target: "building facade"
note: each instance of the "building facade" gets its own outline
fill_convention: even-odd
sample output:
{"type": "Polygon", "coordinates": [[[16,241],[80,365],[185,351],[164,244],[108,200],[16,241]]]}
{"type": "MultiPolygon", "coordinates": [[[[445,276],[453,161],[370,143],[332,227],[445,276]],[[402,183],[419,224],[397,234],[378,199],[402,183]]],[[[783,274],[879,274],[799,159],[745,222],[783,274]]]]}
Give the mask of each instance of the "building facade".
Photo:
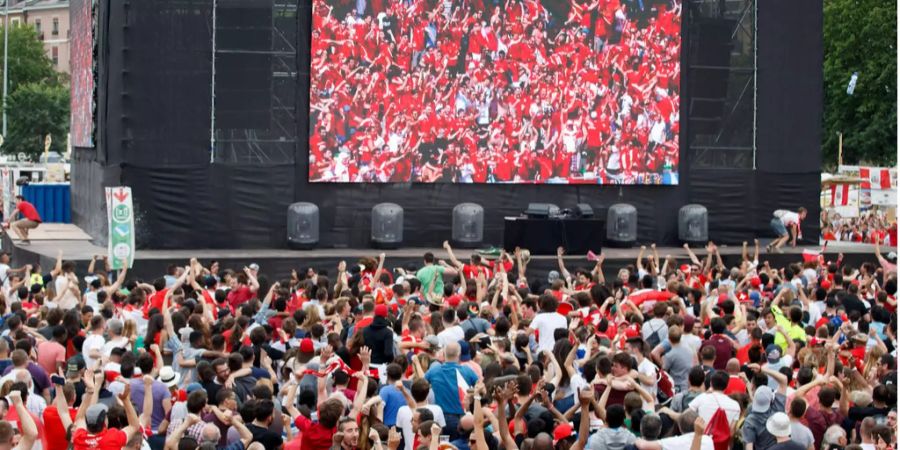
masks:
{"type": "MultiPolygon", "coordinates": [[[[52,62],[54,67],[58,72],[69,73],[69,45],[70,41],[69,0],[6,0],[9,1],[8,10],[8,18],[12,27],[16,26],[29,25],[35,28],[39,38],[43,42],[45,51],[52,62]]],[[[4,7],[0,12],[0,17],[7,13],[4,7]]]]}

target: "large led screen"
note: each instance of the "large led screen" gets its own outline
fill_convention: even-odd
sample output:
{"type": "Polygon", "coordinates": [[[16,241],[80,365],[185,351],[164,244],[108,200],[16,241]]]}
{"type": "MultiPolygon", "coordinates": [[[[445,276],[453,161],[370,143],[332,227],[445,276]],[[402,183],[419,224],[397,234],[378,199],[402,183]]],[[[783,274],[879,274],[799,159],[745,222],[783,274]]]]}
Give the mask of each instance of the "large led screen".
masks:
{"type": "Polygon", "coordinates": [[[314,0],[312,21],[309,156],[309,179],[313,182],[392,183],[438,183],[678,184],[681,29],[681,0],[314,0]]]}
{"type": "Polygon", "coordinates": [[[71,115],[70,122],[71,142],[74,147],[93,147],[94,121],[94,67],[93,52],[94,48],[93,33],[93,6],[94,0],[71,0],[70,6],[71,20],[71,54],[70,59],[71,83],[71,96],[70,101],[71,115]]]}

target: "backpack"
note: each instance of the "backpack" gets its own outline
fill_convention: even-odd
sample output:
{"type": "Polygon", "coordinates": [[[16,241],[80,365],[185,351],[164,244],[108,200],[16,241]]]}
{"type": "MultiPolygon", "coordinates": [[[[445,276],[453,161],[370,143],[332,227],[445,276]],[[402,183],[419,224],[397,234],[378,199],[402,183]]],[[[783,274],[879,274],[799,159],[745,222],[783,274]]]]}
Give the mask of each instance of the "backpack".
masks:
{"type": "Polygon", "coordinates": [[[719,407],[714,413],[706,427],[704,434],[711,436],[713,440],[715,450],[729,450],[731,446],[731,428],[728,422],[727,415],[724,409],[719,407]]]}
{"type": "Polygon", "coordinates": [[[659,328],[655,329],[651,329],[651,334],[645,341],[651,350],[661,343],[661,340],[658,333],[661,329],[666,328],[664,323],[663,326],[659,328]]]}
{"type": "Polygon", "coordinates": [[[657,392],[657,399],[660,405],[667,405],[673,398],[675,394],[674,391],[674,383],[669,374],[663,369],[658,369],[657,392]]]}

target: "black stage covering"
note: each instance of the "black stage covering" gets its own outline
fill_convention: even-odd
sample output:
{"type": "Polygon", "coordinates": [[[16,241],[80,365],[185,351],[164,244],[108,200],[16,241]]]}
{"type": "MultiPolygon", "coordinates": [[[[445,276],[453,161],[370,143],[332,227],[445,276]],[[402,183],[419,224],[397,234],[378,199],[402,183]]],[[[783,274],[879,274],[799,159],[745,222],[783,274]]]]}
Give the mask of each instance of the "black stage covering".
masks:
{"type": "MultiPolygon", "coordinates": [[[[144,248],[285,248],[286,208],[291,202],[308,201],[320,206],[321,247],[368,247],[371,206],[381,202],[394,202],[405,208],[404,246],[435,247],[450,236],[451,209],[460,202],[477,202],[485,208],[485,243],[497,245],[503,241],[503,217],[521,213],[529,202],[548,202],[567,209],[584,202],[601,211],[618,202],[632,203],[638,210],[638,241],[676,244],[678,208],[696,202],[709,208],[709,237],[718,242],[738,243],[755,235],[771,235],[768,225],[773,209],[804,206],[811,211],[802,232],[809,239],[817,238],[821,157],[819,145],[822,102],[822,9],[820,0],[758,0],[758,148],[756,169],[692,169],[687,143],[688,121],[683,119],[679,186],[530,186],[417,184],[391,185],[308,184],[307,177],[310,0],[297,2],[296,67],[283,72],[297,75],[295,104],[279,105],[294,114],[297,138],[293,157],[276,161],[210,162],[212,0],[99,0],[98,105],[97,150],[77,149],[73,173],[73,217],[77,225],[102,242],[106,235],[102,185],[125,184],[134,189],[139,245],[144,248]]],[[[691,24],[685,14],[684,48],[688,47],[691,24]]],[[[681,117],[685,117],[690,92],[685,91],[681,117]]],[[[689,71],[682,71],[682,87],[689,87],[689,71]]]]}
{"type": "Polygon", "coordinates": [[[599,254],[603,245],[605,232],[605,220],[589,218],[506,218],[504,222],[504,232],[503,247],[508,251],[512,251],[517,247],[528,249],[533,254],[556,254],[558,248],[563,247],[569,254],[576,254],[585,253],[589,250],[599,254]]]}

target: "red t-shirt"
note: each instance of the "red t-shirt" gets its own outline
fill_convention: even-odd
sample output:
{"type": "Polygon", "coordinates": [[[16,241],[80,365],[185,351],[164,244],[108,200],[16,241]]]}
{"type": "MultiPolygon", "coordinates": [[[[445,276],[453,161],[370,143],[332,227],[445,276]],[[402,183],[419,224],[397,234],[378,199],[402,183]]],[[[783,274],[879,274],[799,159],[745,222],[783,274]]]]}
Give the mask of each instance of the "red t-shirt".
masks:
{"type": "Polygon", "coordinates": [[[250,290],[249,286],[240,286],[228,292],[227,300],[231,306],[236,308],[253,298],[255,294],[250,290]]]}
{"type": "Polygon", "coordinates": [[[326,450],[330,449],[332,442],[332,438],[336,431],[336,428],[326,428],[317,422],[313,422],[301,414],[295,421],[296,426],[299,430],[301,434],[300,450],[326,450]]]}
{"type": "MultiPolygon", "coordinates": [[[[63,426],[56,407],[48,406],[43,413],[43,419],[45,426],[45,434],[48,445],[47,450],[65,450],[68,446],[68,441],[66,437],[66,431],[63,426]]],[[[77,409],[73,408],[69,408],[69,414],[72,421],[74,421],[77,414],[77,409]]]]}
{"type": "Polygon", "coordinates": [[[747,387],[744,381],[740,377],[731,375],[729,381],[729,382],[724,392],[725,395],[729,395],[733,393],[747,393],[747,387]]]}
{"type": "Polygon", "coordinates": [[[74,450],[85,450],[90,449],[95,450],[120,450],[125,446],[127,439],[126,433],[118,429],[106,429],[96,434],[89,434],[86,429],[77,429],[73,434],[72,441],[74,446],[74,450]]]}
{"type": "Polygon", "coordinates": [[[149,311],[154,308],[155,308],[161,312],[162,308],[168,289],[163,289],[156,292],[149,297],[148,301],[145,305],[143,310],[145,319],[149,319],[149,311]]]}
{"type": "Polygon", "coordinates": [[[40,216],[33,205],[26,201],[20,201],[17,206],[15,210],[19,211],[24,218],[37,222],[41,222],[40,216]]]}

